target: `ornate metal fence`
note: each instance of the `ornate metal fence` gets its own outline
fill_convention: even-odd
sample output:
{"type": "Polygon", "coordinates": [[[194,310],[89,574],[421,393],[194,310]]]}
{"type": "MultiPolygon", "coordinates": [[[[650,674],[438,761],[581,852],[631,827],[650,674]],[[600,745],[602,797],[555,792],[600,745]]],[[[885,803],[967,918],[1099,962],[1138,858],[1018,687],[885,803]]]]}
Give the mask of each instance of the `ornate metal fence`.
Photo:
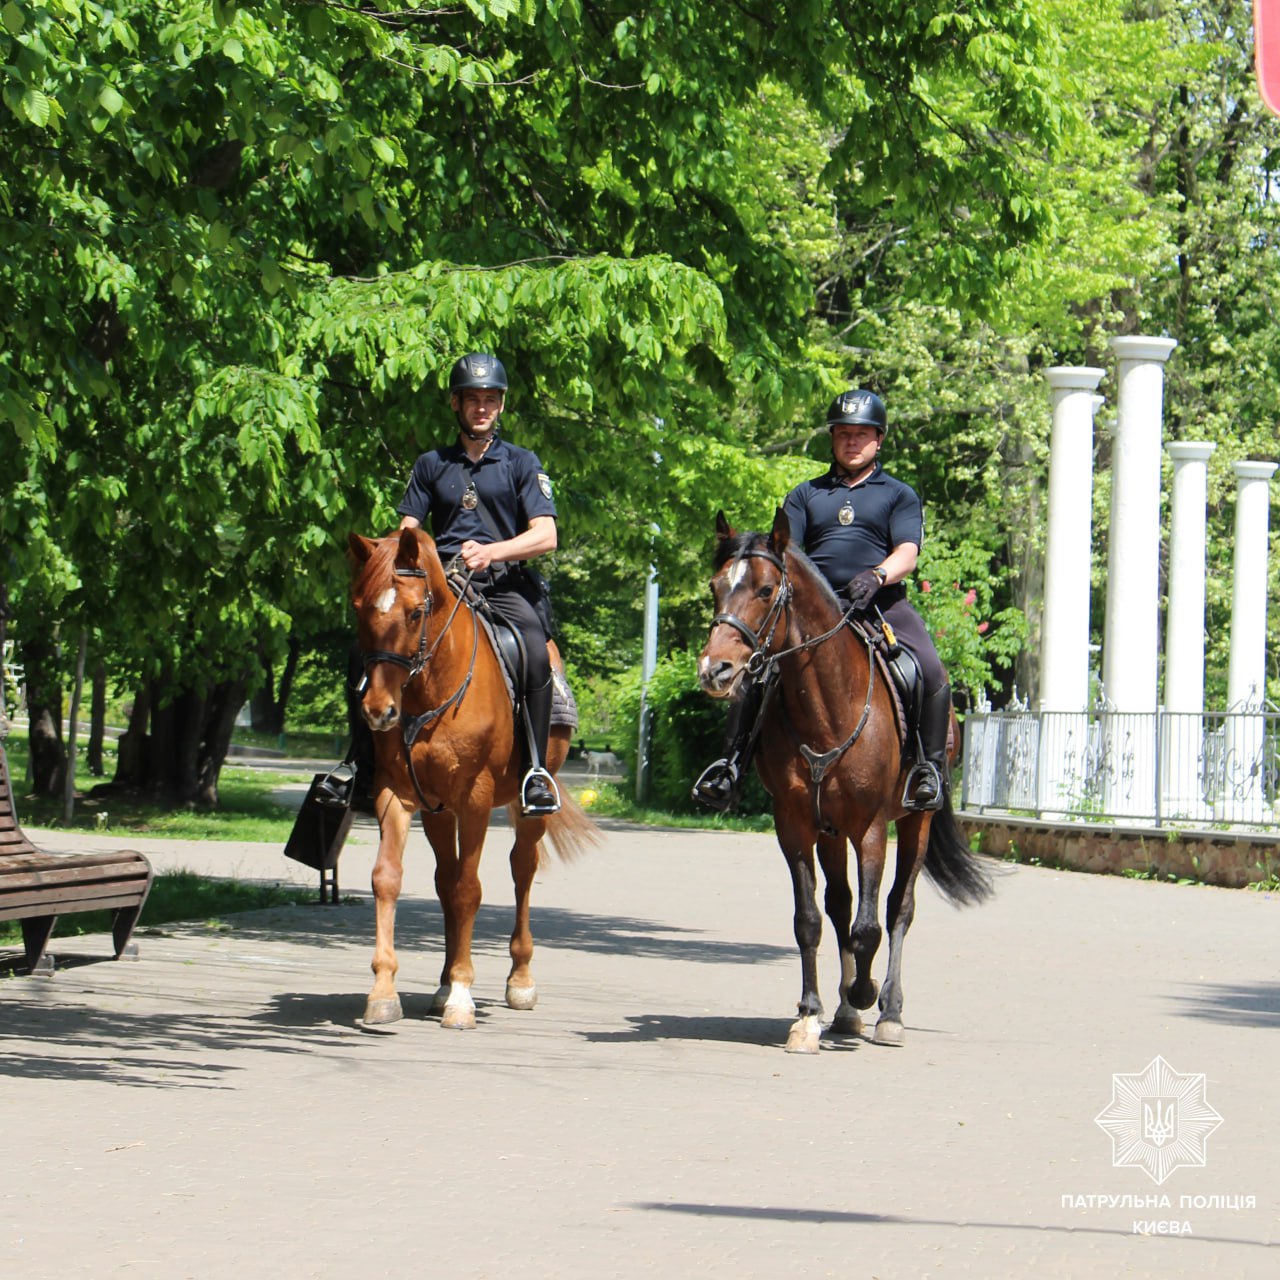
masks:
{"type": "Polygon", "coordinates": [[[1106,711],[1071,713],[1016,711],[970,713],[965,720],[962,804],[966,810],[1020,812],[1055,819],[1086,819],[1166,826],[1276,830],[1280,825],[1280,712],[1247,709],[1230,713],[1122,713],[1106,711]]]}

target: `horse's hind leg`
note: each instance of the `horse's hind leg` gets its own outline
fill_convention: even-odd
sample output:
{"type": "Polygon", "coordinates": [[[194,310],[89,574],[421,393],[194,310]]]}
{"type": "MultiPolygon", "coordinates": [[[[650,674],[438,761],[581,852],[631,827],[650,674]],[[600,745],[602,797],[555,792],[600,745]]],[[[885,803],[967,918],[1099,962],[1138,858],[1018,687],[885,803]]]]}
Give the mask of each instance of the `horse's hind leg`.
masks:
{"type": "Polygon", "coordinates": [[[897,829],[898,841],[895,880],[888,897],[886,912],[889,937],[888,963],[884,986],[879,998],[880,1016],[873,1035],[877,1044],[902,1045],[905,1037],[902,1021],[903,997],[901,983],[902,950],[905,937],[914,916],[915,886],[926,852],[931,813],[910,814],[899,821],[897,829]]]}
{"type": "Polygon", "coordinates": [[[394,945],[396,906],[402,882],[404,849],[412,817],[411,813],[394,800],[381,807],[379,849],[372,875],[372,886],[375,902],[376,938],[372,965],[375,981],[367,1000],[362,1026],[373,1029],[399,1021],[403,1014],[395,983],[398,966],[394,945]]]}
{"type": "Polygon", "coordinates": [[[515,824],[516,837],[510,857],[515,899],[515,917],[510,943],[512,966],[506,984],[506,1003],[512,1009],[531,1010],[537,1005],[537,990],[530,968],[534,947],[530,921],[530,904],[532,884],[539,863],[539,843],[546,826],[546,819],[518,819],[515,824]]]}

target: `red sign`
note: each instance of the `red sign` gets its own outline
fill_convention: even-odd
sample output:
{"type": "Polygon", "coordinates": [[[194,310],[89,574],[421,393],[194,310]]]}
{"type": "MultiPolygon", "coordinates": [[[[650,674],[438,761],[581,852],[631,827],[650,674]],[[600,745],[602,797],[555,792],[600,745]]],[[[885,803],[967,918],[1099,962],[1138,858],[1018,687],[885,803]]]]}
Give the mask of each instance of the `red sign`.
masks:
{"type": "Polygon", "coordinates": [[[1259,89],[1264,102],[1273,113],[1280,115],[1280,0],[1254,0],[1255,65],[1259,89]]]}

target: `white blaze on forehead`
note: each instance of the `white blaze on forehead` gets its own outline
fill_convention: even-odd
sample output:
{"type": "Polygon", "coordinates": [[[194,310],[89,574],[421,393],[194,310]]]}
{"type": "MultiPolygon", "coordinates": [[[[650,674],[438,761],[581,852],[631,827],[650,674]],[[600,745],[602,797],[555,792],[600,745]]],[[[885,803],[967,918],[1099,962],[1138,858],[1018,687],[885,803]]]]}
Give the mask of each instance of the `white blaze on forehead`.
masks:
{"type": "Polygon", "coordinates": [[[735,563],[730,572],[729,579],[729,584],[730,590],[736,590],[742,583],[745,578],[748,571],[748,562],[744,559],[740,559],[735,563]]]}
{"type": "Polygon", "coordinates": [[[397,594],[394,586],[387,588],[374,602],[375,607],[379,613],[384,614],[388,613],[393,607],[395,603],[397,594]]]}

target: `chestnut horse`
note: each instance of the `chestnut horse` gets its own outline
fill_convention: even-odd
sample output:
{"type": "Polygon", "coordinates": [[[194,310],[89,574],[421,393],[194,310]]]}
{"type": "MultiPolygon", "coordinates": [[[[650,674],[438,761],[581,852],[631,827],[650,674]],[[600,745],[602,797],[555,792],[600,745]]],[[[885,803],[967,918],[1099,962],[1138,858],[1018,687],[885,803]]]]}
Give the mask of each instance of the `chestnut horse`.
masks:
{"type": "MultiPolygon", "coordinates": [[[[801,956],[802,993],[786,1047],[789,1052],[817,1052],[823,1023],[816,962],[822,924],[816,903],[815,844],[826,882],[825,906],[840,946],[839,1004],[831,1030],[849,1035],[862,1033],[860,1013],[878,1000],[870,968],[882,936],[877,913],[890,819],[897,823],[895,873],[886,911],[890,955],[873,1039],[892,1046],[903,1043],[902,947],[915,910],[915,882],[922,867],[954,904],[978,902],[991,893],[987,878],[960,835],[948,795],[937,812],[906,811],[901,802],[910,762],[901,742],[891,689],[871,657],[871,641],[849,625],[841,603],[810,559],[790,543],[789,521],[778,509],[771,533],[735,533],[719,514],[712,589],[716,614],[698,664],[700,684],[711,697],[725,699],[741,693],[744,679],[777,676],[765,706],[756,755],[757,772],[774,801],[775,833],[790,870],[795,902],[794,929],[801,956]],[[858,908],[853,919],[847,852],[851,841],[857,862],[858,908]]],[[[952,716],[951,761],[957,756],[958,733],[952,716]]]]}
{"type": "MultiPolygon", "coordinates": [[[[376,540],[350,535],[349,544],[355,573],[352,594],[366,676],[361,711],[375,738],[374,796],[381,836],[372,881],[376,910],[375,978],[361,1025],[368,1030],[384,1029],[404,1016],[396,989],[395,914],[402,878],[403,853],[414,813],[418,812],[436,859],[435,883],[444,916],[445,952],[441,981],[431,1006],[447,1028],[474,1028],[472,937],[481,898],[479,863],[493,807],[510,804],[515,835],[510,862],[515,891],[515,924],[510,940],[511,969],[506,984],[506,1004],[513,1009],[533,1009],[537,993],[530,967],[533,949],[529,918],[530,894],[545,832],[562,858],[573,857],[598,837],[598,830],[565,792],[557,815],[521,817],[517,801],[521,768],[513,710],[498,657],[471,605],[453,591],[431,537],[417,528],[376,540]]],[[[567,757],[572,727],[552,726],[545,764],[554,775],[567,757]]],[[[553,667],[562,677],[563,667],[552,644],[553,667]]]]}

